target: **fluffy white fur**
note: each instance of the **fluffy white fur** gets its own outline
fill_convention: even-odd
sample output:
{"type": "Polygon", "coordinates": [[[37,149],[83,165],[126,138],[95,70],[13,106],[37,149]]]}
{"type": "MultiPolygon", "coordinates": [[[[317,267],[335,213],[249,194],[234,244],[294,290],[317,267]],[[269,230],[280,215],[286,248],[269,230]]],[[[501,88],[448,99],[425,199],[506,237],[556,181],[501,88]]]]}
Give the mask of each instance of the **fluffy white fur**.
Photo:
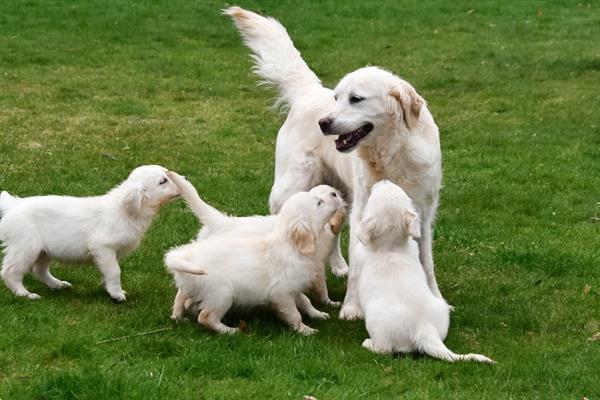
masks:
{"type": "Polygon", "coordinates": [[[294,330],[307,335],[317,332],[303,323],[298,308],[312,318],[328,318],[327,314],[314,309],[303,292],[310,287],[315,278],[317,258],[323,259],[328,254],[321,248],[320,233],[340,210],[339,203],[332,195],[321,196],[307,192],[300,192],[289,198],[279,213],[274,229],[266,233],[240,236],[237,231],[216,235],[170,250],[165,257],[165,262],[174,277],[178,292],[174,307],[174,317],[180,317],[185,299],[190,299],[189,306],[194,309],[201,309],[198,315],[198,322],[207,328],[220,333],[235,333],[238,329],[225,326],[220,320],[231,307],[250,307],[270,304],[294,330]]]}
{"type": "Polygon", "coordinates": [[[473,360],[483,362],[494,362],[487,357],[477,354],[458,355],[452,352],[443,343],[448,331],[450,310],[448,304],[430,291],[419,258],[418,244],[412,239],[418,239],[420,234],[419,218],[409,196],[398,186],[386,180],[376,183],[373,187],[357,230],[358,242],[355,253],[356,263],[360,264],[362,271],[360,276],[358,293],[361,307],[365,314],[366,327],[370,337],[363,342],[364,347],[377,353],[408,352],[423,352],[433,357],[452,362],[459,360],[473,360]]]}
{"type": "MultiPolygon", "coordinates": [[[[192,184],[183,177],[174,172],[168,172],[169,177],[179,187],[182,197],[203,225],[196,240],[203,240],[215,235],[230,234],[240,237],[250,237],[267,234],[276,228],[279,220],[279,215],[235,217],[226,215],[203,201],[192,184]]],[[[339,233],[346,214],[345,203],[339,191],[327,185],[320,185],[311,189],[310,192],[324,198],[330,196],[337,205],[338,211],[324,227],[315,233],[320,254],[315,255],[315,270],[316,276],[311,288],[322,303],[340,307],[341,303],[332,301],[329,297],[326,281],[325,263],[328,258],[331,265],[338,265],[343,258],[340,252],[339,239],[339,233]]],[[[178,311],[173,314],[172,319],[181,319],[181,303],[183,297],[179,296],[175,307],[178,311]]]]}
{"type": "Polygon", "coordinates": [[[180,194],[178,188],[166,175],[166,169],[160,166],[150,165],[136,168],[125,181],[104,195],[93,197],[41,196],[17,198],[4,191],[0,196],[0,239],[3,243],[4,253],[1,276],[7,287],[16,295],[38,300],[39,295],[28,291],[22,284],[24,274],[29,273],[52,289],[59,289],[71,287],[70,283],[56,279],[48,270],[51,259],[67,263],[77,263],[94,262],[102,274],[105,288],[114,300],[125,301],[126,293],[121,289],[119,259],[128,254],[136,248],[162,205],[180,194]]]}
{"type": "Polygon", "coordinates": [[[275,178],[270,197],[271,212],[276,213],[286,199],[296,192],[306,190],[322,182],[345,190],[352,198],[352,210],[350,221],[350,268],[347,292],[339,318],[352,319],[363,317],[356,293],[356,283],[361,271],[352,260],[357,241],[354,230],[361,217],[372,185],[382,179],[388,179],[401,186],[412,198],[421,216],[420,258],[432,293],[442,299],[435,277],[432,250],[432,229],[441,183],[441,155],[438,129],[423,99],[409,83],[388,72],[376,67],[361,68],[345,76],[333,91],[322,86],[319,79],[307,66],[282,25],[272,18],[266,18],[238,7],[231,7],[224,12],[232,18],[248,46],[254,52],[255,72],[279,91],[279,102],[290,110],[277,136],[275,178]]]}

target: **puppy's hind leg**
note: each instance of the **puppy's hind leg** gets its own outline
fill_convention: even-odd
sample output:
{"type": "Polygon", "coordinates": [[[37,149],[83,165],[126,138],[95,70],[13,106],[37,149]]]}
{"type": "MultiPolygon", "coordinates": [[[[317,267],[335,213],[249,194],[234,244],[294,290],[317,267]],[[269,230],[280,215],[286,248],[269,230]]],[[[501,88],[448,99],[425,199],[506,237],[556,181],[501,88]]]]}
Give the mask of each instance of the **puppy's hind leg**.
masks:
{"type": "Polygon", "coordinates": [[[337,307],[341,306],[341,303],[333,301],[329,298],[329,296],[326,282],[325,269],[325,265],[319,265],[316,272],[316,276],[314,281],[312,285],[312,289],[317,296],[320,302],[324,304],[332,306],[337,307]]]}
{"type": "Polygon", "coordinates": [[[18,297],[25,297],[31,300],[35,300],[41,298],[38,294],[29,292],[24,286],[22,282],[25,274],[31,271],[33,264],[34,264],[39,253],[32,253],[19,251],[18,253],[8,248],[6,251],[1,272],[0,275],[8,288],[18,297]]]}
{"type": "Polygon", "coordinates": [[[230,308],[232,304],[232,299],[222,301],[219,305],[213,304],[209,305],[203,302],[202,307],[203,307],[198,316],[198,322],[205,327],[220,334],[234,334],[239,332],[239,328],[230,327],[222,323],[221,320],[230,308]]]}
{"type": "Polygon", "coordinates": [[[394,351],[393,350],[391,345],[387,345],[381,346],[380,344],[376,345],[372,338],[368,338],[363,341],[362,346],[370,351],[375,353],[386,354],[390,354],[394,351]]]}
{"type": "Polygon", "coordinates": [[[172,312],[171,319],[177,321],[182,321],[186,318],[184,317],[186,308],[185,306],[186,300],[188,300],[187,296],[183,294],[182,290],[178,290],[172,308],[172,312]]]}
{"type": "Polygon", "coordinates": [[[315,329],[311,328],[303,323],[300,313],[297,309],[295,299],[290,296],[281,296],[278,298],[273,300],[273,304],[280,317],[293,329],[303,335],[311,335],[319,332],[315,329]]]}
{"type": "Polygon", "coordinates": [[[43,254],[38,258],[33,268],[32,273],[36,279],[43,283],[50,288],[54,290],[69,288],[73,286],[68,282],[59,280],[52,275],[49,270],[50,258],[43,254]]]}
{"type": "Polygon", "coordinates": [[[316,319],[329,319],[329,314],[325,312],[322,312],[316,309],[312,304],[309,299],[305,294],[301,293],[296,298],[296,305],[299,310],[307,315],[311,318],[316,319]]]}

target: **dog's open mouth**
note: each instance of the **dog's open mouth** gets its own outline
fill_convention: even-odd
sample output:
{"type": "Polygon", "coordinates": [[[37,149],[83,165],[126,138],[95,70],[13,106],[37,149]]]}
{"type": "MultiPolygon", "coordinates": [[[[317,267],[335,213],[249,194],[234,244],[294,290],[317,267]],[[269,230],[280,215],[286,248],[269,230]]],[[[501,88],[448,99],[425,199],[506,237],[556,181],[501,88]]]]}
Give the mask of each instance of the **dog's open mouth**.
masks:
{"type": "Polygon", "coordinates": [[[351,132],[345,134],[339,135],[335,141],[336,149],[341,152],[348,152],[355,148],[361,140],[369,134],[373,128],[373,124],[368,123],[351,132]]]}

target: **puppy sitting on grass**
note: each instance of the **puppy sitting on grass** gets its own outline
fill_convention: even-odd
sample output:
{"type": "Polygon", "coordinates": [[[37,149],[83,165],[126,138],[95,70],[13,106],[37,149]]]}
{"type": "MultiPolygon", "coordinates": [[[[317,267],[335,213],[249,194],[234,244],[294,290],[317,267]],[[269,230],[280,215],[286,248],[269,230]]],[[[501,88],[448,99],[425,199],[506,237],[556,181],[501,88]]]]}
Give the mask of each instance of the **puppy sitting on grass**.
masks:
{"type": "MultiPolygon", "coordinates": [[[[221,235],[227,233],[242,237],[249,237],[269,233],[276,228],[279,215],[259,216],[235,217],[226,215],[206,203],[201,199],[193,185],[183,177],[169,170],[168,174],[172,181],[179,187],[182,197],[203,226],[199,232],[197,240],[202,240],[215,235],[221,235]]],[[[310,193],[323,197],[331,196],[331,201],[337,204],[338,211],[324,227],[316,233],[316,240],[319,244],[319,254],[315,254],[315,278],[311,288],[321,303],[333,306],[340,306],[341,303],[332,301],[329,297],[326,281],[325,266],[325,261],[339,257],[343,259],[339,251],[339,235],[346,213],[346,205],[340,192],[328,185],[320,185],[311,189],[310,193]]],[[[180,320],[183,314],[184,300],[180,293],[174,306],[173,319],[180,320]]]]}
{"type": "Polygon", "coordinates": [[[451,362],[459,360],[473,360],[481,362],[494,363],[491,359],[479,354],[458,355],[448,349],[443,342],[447,334],[449,326],[449,306],[443,299],[436,297],[428,285],[426,277],[420,263],[418,245],[414,238],[418,238],[420,233],[419,218],[408,195],[398,186],[388,181],[379,181],[373,187],[357,231],[359,242],[356,253],[357,263],[361,268],[358,285],[360,303],[365,315],[366,327],[370,337],[363,342],[362,346],[376,353],[410,352],[422,352],[431,356],[451,362]]]}
{"type": "Polygon", "coordinates": [[[124,301],[127,297],[121,287],[119,259],[136,249],[144,234],[162,205],[179,195],[178,187],[167,177],[165,168],[153,164],[134,169],[126,180],[105,195],[93,197],[41,196],[17,198],[4,191],[0,195],[0,239],[5,247],[1,276],[8,288],[17,296],[38,299],[39,295],[28,291],[21,283],[25,274],[31,272],[34,277],[52,289],[60,289],[72,287],[70,283],[56,279],[49,271],[49,265],[52,259],[67,263],[82,263],[93,261],[103,275],[104,286],[111,297],[117,301],[124,301]]]}
{"type": "Polygon", "coordinates": [[[340,209],[339,204],[335,197],[329,195],[321,196],[308,192],[300,192],[290,197],[277,217],[274,229],[268,232],[241,236],[234,232],[215,235],[171,250],[165,255],[165,262],[174,277],[178,292],[173,313],[183,312],[183,303],[187,298],[192,308],[199,309],[198,322],[209,329],[221,333],[235,333],[239,329],[226,326],[220,321],[230,308],[269,305],[273,307],[284,321],[301,334],[309,335],[317,332],[303,323],[298,308],[311,317],[325,319],[328,315],[315,309],[303,293],[315,279],[315,259],[324,255],[318,240],[319,234],[340,209]]]}

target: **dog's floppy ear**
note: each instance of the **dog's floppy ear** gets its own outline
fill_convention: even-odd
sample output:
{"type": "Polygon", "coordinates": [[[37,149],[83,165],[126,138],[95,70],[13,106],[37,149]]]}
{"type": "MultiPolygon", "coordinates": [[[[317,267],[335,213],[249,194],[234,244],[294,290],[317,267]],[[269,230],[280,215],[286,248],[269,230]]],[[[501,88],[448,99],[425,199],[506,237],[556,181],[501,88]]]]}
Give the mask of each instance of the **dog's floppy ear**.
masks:
{"type": "Polygon", "coordinates": [[[419,218],[418,214],[414,212],[409,210],[405,210],[403,214],[402,219],[403,227],[405,231],[409,235],[416,239],[421,238],[419,218]]]}
{"type": "Polygon", "coordinates": [[[139,182],[131,184],[127,187],[127,191],[123,199],[123,206],[128,213],[134,215],[139,214],[141,210],[148,198],[147,197],[143,183],[139,182]]]}
{"type": "Polygon", "coordinates": [[[367,245],[371,242],[376,226],[375,222],[372,218],[368,217],[361,221],[357,229],[356,233],[357,237],[363,245],[367,245]]]}
{"type": "Polygon", "coordinates": [[[391,89],[389,93],[390,97],[395,100],[402,109],[404,117],[404,120],[408,128],[411,129],[415,127],[417,123],[421,109],[425,103],[425,100],[417,93],[413,87],[407,84],[401,87],[397,86],[391,89]]]}
{"type": "Polygon", "coordinates": [[[291,238],[294,244],[297,248],[300,253],[304,255],[311,255],[315,253],[316,249],[316,243],[314,234],[307,224],[302,221],[296,221],[291,228],[291,238]]]}
{"type": "Polygon", "coordinates": [[[345,211],[338,211],[330,218],[329,222],[331,229],[331,230],[335,236],[336,235],[340,232],[346,213],[345,211]]]}

